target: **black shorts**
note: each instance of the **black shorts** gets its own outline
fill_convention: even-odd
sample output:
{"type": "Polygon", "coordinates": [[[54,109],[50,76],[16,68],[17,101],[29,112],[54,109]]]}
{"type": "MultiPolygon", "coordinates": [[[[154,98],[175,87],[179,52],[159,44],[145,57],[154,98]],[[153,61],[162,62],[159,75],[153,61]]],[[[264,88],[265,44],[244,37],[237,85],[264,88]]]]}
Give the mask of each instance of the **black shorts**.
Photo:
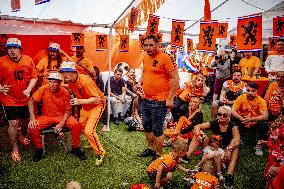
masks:
{"type": "MultiPolygon", "coordinates": [[[[154,172],[148,173],[148,175],[150,179],[150,180],[155,181],[156,179],[157,173],[155,170],[154,172]]],[[[166,172],[162,172],[161,179],[162,179],[167,177],[167,173],[166,172]]]]}
{"type": "Polygon", "coordinates": [[[6,116],[6,119],[9,120],[26,119],[30,118],[29,117],[29,112],[27,104],[26,106],[4,106],[4,112],[6,116]]]}

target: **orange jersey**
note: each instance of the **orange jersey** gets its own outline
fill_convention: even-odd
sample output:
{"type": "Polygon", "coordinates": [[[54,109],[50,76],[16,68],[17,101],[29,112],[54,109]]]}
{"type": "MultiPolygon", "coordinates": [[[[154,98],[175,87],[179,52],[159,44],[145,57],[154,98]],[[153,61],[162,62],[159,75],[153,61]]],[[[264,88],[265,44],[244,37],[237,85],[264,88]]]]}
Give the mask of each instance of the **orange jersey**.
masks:
{"type": "Polygon", "coordinates": [[[41,59],[37,65],[36,68],[39,72],[45,74],[51,71],[52,72],[58,72],[60,65],[60,63],[58,66],[57,61],[58,60],[51,60],[50,65],[48,65],[48,57],[45,57],[41,59]]]}
{"type": "Polygon", "coordinates": [[[165,53],[161,52],[160,52],[154,57],[152,57],[148,55],[145,56],[143,62],[143,87],[145,95],[145,98],[152,100],[162,101],[167,99],[169,93],[170,87],[170,81],[171,79],[169,73],[178,69],[175,61],[173,57],[165,53]]]}
{"type": "Polygon", "coordinates": [[[56,117],[64,115],[67,111],[71,109],[70,100],[70,95],[68,91],[68,90],[63,87],[60,86],[60,90],[57,93],[51,92],[48,85],[43,85],[32,95],[33,99],[38,102],[41,101],[43,102],[42,112],[44,116],[51,117],[56,117]]]}
{"type": "Polygon", "coordinates": [[[251,56],[249,59],[245,58],[242,58],[240,61],[239,65],[241,69],[242,73],[243,78],[244,77],[247,77],[246,73],[246,71],[249,76],[250,74],[250,73],[254,71],[255,68],[257,68],[261,67],[261,63],[259,58],[255,56],[251,56]]]}
{"type": "Polygon", "coordinates": [[[75,62],[77,66],[76,67],[77,71],[79,74],[83,74],[88,75],[88,72],[86,71],[85,70],[83,67],[77,65],[78,63],[79,62],[91,72],[93,71],[93,66],[92,62],[87,58],[85,56],[82,60],[76,57],[77,56],[73,56],[71,57],[74,62],[75,62]]]}
{"type": "Polygon", "coordinates": [[[0,59],[0,83],[2,86],[5,85],[11,86],[10,91],[5,95],[2,93],[0,93],[0,97],[1,101],[4,106],[23,106],[28,104],[29,98],[24,95],[23,96],[23,91],[28,87],[29,83],[29,81],[33,78],[37,78],[37,75],[35,67],[32,60],[29,56],[23,55],[22,56],[18,63],[9,58],[9,56],[5,56],[0,59]]]}
{"type": "Polygon", "coordinates": [[[256,96],[254,100],[250,101],[247,97],[247,94],[242,94],[242,95],[238,97],[235,101],[233,105],[233,109],[237,111],[237,113],[243,117],[253,117],[261,115],[260,112],[261,111],[267,111],[267,106],[265,100],[258,95],[256,96]]]}
{"type": "Polygon", "coordinates": [[[218,179],[214,176],[206,172],[199,172],[195,174],[195,182],[193,186],[192,185],[191,189],[210,189],[219,188],[219,184],[218,179]]]}
{"type": "Polygon", "coordinates": [[[154,161],[147,167],[146,172],[149,173],[156,172],[158,168],[162,165],[164,166],[163,172],[172,172],[173,168],[177,165],[177,161],[174,158],[173,154],[171,153],[167,154],[166,154],[162,156],[154,161]]]}
{"type": "Polygon", "coordinates": [[[211,69],[210,66],[213,60],[214,60],[214,56],[212,56],[207,54],[205,55],[204,55],[201,61],[202,63],[201,71],[204,76],[214,76],[215,74],[216,69],[215,71],[215,69],[211,69]]]}
{"type": "Polygon", "coordinates": [[[278,85],[278,83],[276,82],[274,82],[269,85],[268,89],[264,98],[267,103],[268,101],[268,110],[274,115],[279,116],[281,113],[282,105],[282,103],[281,99],[283,99],[284,95],[284,88],[281,89],[278,85]]]}
{"type": "MultiPolygon", "coordinates": [[[[78,75],[77,79],[75,83],[67,82],[67,83],[72,91],[78,99],[87,99],[93,97],[99,97],[100,99],[100,104],[105,104],[105,99],[104,95],[97,86],[95,82],[88,76],[83,74],[78,74],[78,75]]],[[[84,110],[88,110],[87,111],[97,106],[99,104],[83,104],[82,106],[84,110]]]]}
{"type": "Polygon", "coordinates": [[[185,87],[183,91],[179,94],[179,98],[180,98],[184,101],[190,102],[190,97],[195,96],[200,97],[204,97],[205,93],[205,90],[203,86],[201,87],[196,87],[194,90],[192,85],[191,82],[187,82],[185,87]]]}

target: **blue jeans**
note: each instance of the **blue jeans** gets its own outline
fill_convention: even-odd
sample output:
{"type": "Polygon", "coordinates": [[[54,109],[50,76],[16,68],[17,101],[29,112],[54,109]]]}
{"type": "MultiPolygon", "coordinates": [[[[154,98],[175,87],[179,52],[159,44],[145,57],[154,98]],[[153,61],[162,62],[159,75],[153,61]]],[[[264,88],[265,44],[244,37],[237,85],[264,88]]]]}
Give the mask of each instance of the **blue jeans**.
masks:
{"type": "Polygon", "coordinates": [[[153,100],[143,99],[140,104],[140,109],[142,116],[142,120],[145,133],[146,132],[152,132],[155,137],[158,137],[163,135],[163,126],[167,112],[166,102],[164,101],[157,101],[153,100]]]}

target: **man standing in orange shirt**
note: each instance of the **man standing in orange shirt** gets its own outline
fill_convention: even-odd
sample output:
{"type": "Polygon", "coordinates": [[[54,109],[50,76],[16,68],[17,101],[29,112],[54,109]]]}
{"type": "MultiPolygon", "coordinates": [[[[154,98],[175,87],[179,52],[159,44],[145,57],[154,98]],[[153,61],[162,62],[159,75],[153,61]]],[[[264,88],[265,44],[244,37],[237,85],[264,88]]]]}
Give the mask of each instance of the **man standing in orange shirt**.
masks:
{"type": "Polygon", "coordinates": [[[240,67],[242,72],[242,76],[245,77],[252,76],[256,76],[260,70],[261,66],[261,63],[259,58],[255,56],[252,56],[252,52],[244,52],[244,58],[242,58],[239,64],[240,67]]]}
{"type": "Polygon", "coordinates": [[[41,86],[33,95],[28,104],[30,114],[29,131],[31,138],[34,143],[36,150],[35,155],[33,159],[36,162],[42,159],[43,155],[42,143],[41,138],[41,130],[42,130],[53,125],[55,125],[54,129],[56,133],[60,132],[64,126],[68,127],[71,131],[72,139],[72,148],[71,153],[80,159],[85,161],[86,157],[85,155],[80,149],[80,135],[81,125],[71,114],[70,95],[67,89],[61,86],[62,76],[58,73],[54,72],[49,74],[47,78],[50,84],[41,86]],[[38,102],[43,101],[42,116],[35,117],[34,110],[34,101],[38,102]]]}
{"type": "Polygon", "coordinates": [[[179,86],[179,79],[176,62],[175,62],[174,58],[167,54],[159,51],[158,37],[151,35],[145,38],[144,49],[147,53],[143,60],[143,70],[140,81],[144,91],[144,96],[145,96],[140,105],[142,117],[143,126],[145,131],[146,138],[148,143],[148,147],[141,153],[137,155],[141,157],[153,156],[152,160],[153,160],[162,155],[163,139],[164,141],[163,132],[163,125],[167,112],[167,108],[171,108],[173,104],[174,95],[175,96],[179,86]]]}
{"type": "Polygon", "coordinates": [[[78,74],[76,68],[76,64],[73,62],[62,62],[60,70],[64,76],[64,80],[68,85],[71,90],[75,95],[76,98],[72,98],[70,102],[72,106],[73,105],[81,105],[82,107],[80,114],[80,118],[79,122],[83,125],[83,131],[92,147],[98,156],[95,163],[96,165],[100,165],[103,161],[105,155],[105,151],[100,142],[98,136],[96,132],[96,128],[101,117],[104,111],[106,105],[106,101],[104,95],[96,85],[94,81],[88,76],[83,74],[78,74]]]}
{"type": "Polygon", "coordinates": [[[28,119],[29,117],[27,104],[29,100],[30,94],[37,81],[37,74],[32,59],[28,56],[22,54],[22,50],[21,41],[16,38],[9,38],[7,41],[6,46],[8,54],[0,59],[0,99],[5,111],[6,117],[9,122],[9,126],[8,131],[12,147],[11,157],[13,161],[21,161],[21,157],[19,151],[16,138],[17,138],[18,131],[17,133],[19,121],[21,119],[28,119]]]}

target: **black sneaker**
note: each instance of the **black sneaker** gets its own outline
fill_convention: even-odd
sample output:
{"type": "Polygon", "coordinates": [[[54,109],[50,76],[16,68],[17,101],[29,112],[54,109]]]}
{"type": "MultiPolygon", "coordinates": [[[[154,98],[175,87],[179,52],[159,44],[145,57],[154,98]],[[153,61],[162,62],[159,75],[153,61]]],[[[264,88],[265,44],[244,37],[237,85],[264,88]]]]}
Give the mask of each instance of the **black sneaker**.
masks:
{"type": "Polygon", "coordinates": [[[142,152],[137,155],[139,157],[147,157],[156,155],[156,152],[148,148],[146,149],[142,152]]]}
{"type": "Polygon", "coordinates": [[[125,118],[126,118],[125,115],[121,115],[120,117],[120,121],[124,122],[125,118]]]}
{"type": "Polygon", "coordinates": [[[33,161],[36,162],[40,161],[43,157],[43,148],[40,148],[36,150],[35,153],[34,158],[33,156],[33,161]]]}
{"type": "Polygon", "coordinates": [[[229,174],[227,174],[225,178],[224,188],[225,187],[227,189],[232,189],[233,187],[233,175],[229,174]]]}
{"type": "Polygon", "coordinates": [[[79,158],[81,160],[86,160],[87,159],[85,153],[80,150],[80,148],[72,148],[71,153],[75,156],[79,158]]]}
{"type": "Polygon", "coordinates": [[[154,161],[160,157],[160,156],[155,153],[155,154],[147,164],[147,166],[148,166],[154,161]]]}
{"type": "Polygon", "coordinates": [[[120,125],[120,122],[118,117],[116,118],[115,116],[113,123],[117,125],[120,125]]]}

